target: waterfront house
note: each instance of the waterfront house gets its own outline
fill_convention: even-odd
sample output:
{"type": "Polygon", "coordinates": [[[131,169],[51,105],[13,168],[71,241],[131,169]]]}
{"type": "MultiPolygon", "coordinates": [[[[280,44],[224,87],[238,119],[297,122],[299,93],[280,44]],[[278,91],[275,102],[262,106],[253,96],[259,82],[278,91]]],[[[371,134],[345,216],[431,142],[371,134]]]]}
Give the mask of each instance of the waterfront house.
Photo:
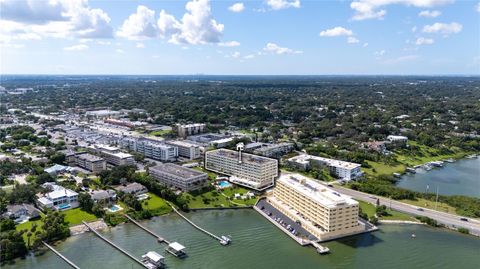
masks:
{"type": "Polygon", "coordinates": [[[7,205],[6,210],[6,212],[2,214],[3,217],[12,219],[17,223],[22,223],[28,221],[29,219],[36,218],[40,216],[39,210],[35,208],[32,204],[26,204],[25,203],[21,204],[7,205]]]}
{"type": "Polygon", "coordinates": [[[79,206],[78,199],[78,193],[72,190],[65,188],[54,183],[47,182],[42,185],[43,187],[52,190],[45,194],[37,194],[37,205],[40,207],[45,209],[64,210],[72,208],[75,208],[79,206]]]}
{"type": "Polygon", "coordinates": [[[143,194],[148,192],[148,189],[144,186],[141,184],[134,182],[135,183],[130,183],[126,185],[122,185],[115,188],[115,190],[130,194],[137,195],[143,194]]]}

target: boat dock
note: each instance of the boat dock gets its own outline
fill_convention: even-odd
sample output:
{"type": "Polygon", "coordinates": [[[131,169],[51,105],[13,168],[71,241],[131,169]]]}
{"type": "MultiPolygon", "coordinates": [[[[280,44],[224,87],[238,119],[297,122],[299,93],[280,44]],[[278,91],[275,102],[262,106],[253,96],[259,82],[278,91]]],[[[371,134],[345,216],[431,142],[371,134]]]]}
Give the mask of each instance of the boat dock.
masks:
{"type": "Polygon", "coordinates": [[[181,214],[173,205],[168,202],[167,202],[172,208],[174,211],[176,213],[194,227],[204,233],[219,241],[222,245],[226,245],[230,243],[230,239],[229,239],[224,236],[221,237],[217,236],[210,232],[204,229],[197,225],[186,217],[181,214]],[[224,239],[228,239],[228,241],[226,240],[224,239]]]}
{"type": "Polygon", "coordinates": [[[61,258],[73,268],[77,269],[81,269],[71,261],[56,250],[51,246],[45,242],[43,240],[42,242],[43,244],[52,251],[58,256],[61,258]]]}
{"type": "Polygon", "coordinates": [[[141,265],[142,267],[147,268],[148,268],[142,261],[138,259],[134,256],[123,249],[119,246],[114,243],[103,236],[90,226],[84,221],[81,222],[85,225],[85,226],[89,228],[90,232],[91,231],[100,238],[106,242],[111,245],[115,248],[120,251],[128,257],[130,258],[141,265]]]}
{"type": "Polygon", "coordinates": [[[316,242],[312,241],[311,240],[311,245],[315,247],[316,248],[318,253],[321,254],[326,254],[330,252],[329,248],[321,245],[316,242]]]}
{"type": "Polygon", "coordinates": [[[126,214],[123,215],[131,222],[136,225],[140,228],[142,229],[156,238],[159,243],[165,242],[166,244],[170,244],[170,242],[164,238],[158,235],[154,232],[150,230],[136,221],[128,215],[126,214]]]}

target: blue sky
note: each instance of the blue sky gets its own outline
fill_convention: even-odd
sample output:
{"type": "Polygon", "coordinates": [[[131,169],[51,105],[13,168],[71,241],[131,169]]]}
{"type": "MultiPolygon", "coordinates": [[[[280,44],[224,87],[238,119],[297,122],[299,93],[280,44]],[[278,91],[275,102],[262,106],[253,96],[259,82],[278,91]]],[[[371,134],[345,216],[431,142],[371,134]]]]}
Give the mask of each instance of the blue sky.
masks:
{"type": "Polygon", "coordinates": [[[129,0],[114,1],[60,0],[0,0],[0,73],[5,74],[236,74],[285,74],[302,75],[349,74],[480,74],[480,5],[478,1],[430,0],[379,0],[325,1],[285,0],[246,1],[218,1],[196,0],[187,1],[129,0]]]}

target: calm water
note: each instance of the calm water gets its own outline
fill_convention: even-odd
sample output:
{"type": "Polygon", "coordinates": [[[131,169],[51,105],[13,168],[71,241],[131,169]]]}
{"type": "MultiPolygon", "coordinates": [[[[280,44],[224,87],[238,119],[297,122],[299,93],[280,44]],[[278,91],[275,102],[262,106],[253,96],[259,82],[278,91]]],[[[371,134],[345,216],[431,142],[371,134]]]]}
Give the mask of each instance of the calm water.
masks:
{"type": "MultiPolygon", "coordinates": [[[[453,232],[435,229],[420,225],[383,225],[380,231],[325,244],[331,249],[332,253],[324,256],[317,254],[313,248],[300,246],[253,210],[231,210],[227,211],[204,211],[189,214],[190,219],[220,235],[232,235],[233,244],[224,248],[217,242],[196,230],[176,215],[168,215],[143,223],[170,240],[176,240],[185,245],[190,256],[182,261],[165,254],[168,268],[186,268],[190,269],[203,268],[213,269],[218,268],[242,269],[247,268],[273,268],[277,269],[308,268],[461,268],[477,268],[480,263],[480,239],[453,232]],[[412,233],[418,236],[414,239],[410,238],[412,233]]],[[[90,233],[72,237],[55,247],[83,269],[122,268],[142,268],[90,233]]],[[[104,232],[106,236],[138,257],[150,249],[162,253],[164,245],[157,243],[153,237],[131,224],[125,224],[104,232]]],[[[28,258],[1,268],[10,269],[22,269],[26,268],[45,269],[69,268],[50,251],[41,256],[28,258]]]]}
{"type": "Polygon", "coordinates": [[[439,194],[448,195],[463,195],[475,197],[480,197],[480,158],[474,159],[466,159],[460,160],[454,163],[445,163],[444,168],[435,168],[429,171],[418,169],[416,174],[408,174],[402,177],[397,186],[407,189],[422,192],[426,192],[426,186],[429,185],[429,192],[435,193],[438,185],[439,194]]]}

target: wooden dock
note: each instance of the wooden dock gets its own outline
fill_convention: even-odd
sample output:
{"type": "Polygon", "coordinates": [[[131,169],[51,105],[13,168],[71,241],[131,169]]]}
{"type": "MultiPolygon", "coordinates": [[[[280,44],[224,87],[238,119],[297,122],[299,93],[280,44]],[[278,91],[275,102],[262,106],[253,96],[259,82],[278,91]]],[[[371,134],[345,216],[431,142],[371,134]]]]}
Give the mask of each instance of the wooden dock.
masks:
{"type": "Polygon", "coordinates": [[[134,256],[123,249],[119,246],[114,243],[103,236],[90,226],[84,221],[81,222],[85,225],[85,226],[89,228],[90,232],[91,231],[100,238],[104,240],[106,242],[111,245],[115,248],[120,251],[128,257],[130,258],[145,268],[149,268],[138,259],[134,256]]]}
{"type": "Polygon", "coordinates": [[[224,240],[221,237],[217,236],[210,232],[204,229],[197,225],[179,212],[173,205],[168,202],[167,202],[172,208],[174,211],[176,213],[194,227],[202,232],[203,232],[213,238],[221,242],[224,240]]]}
{"type": "Polygon", "coordinates": [[[158,235],[154,232],[142,225],[138,222],[136,221],[128,215],[126,214],[123,215],[131,222],[136,225],[140,228],[142,229],[156,238],[158,242],[162,243],[163,242],[167,243],[165,244],[170,244],[170,242],[163,237],[162,237],[158,235]]]}
{"type": "Polygon", "coordinates": [[[61,258],[73,268],[77,269],[81,269],[71,261],[56,250],[51,246],[45,242],[43,240],[42,242],[43,244],[52,251],[58,256],[61,258]]]}

